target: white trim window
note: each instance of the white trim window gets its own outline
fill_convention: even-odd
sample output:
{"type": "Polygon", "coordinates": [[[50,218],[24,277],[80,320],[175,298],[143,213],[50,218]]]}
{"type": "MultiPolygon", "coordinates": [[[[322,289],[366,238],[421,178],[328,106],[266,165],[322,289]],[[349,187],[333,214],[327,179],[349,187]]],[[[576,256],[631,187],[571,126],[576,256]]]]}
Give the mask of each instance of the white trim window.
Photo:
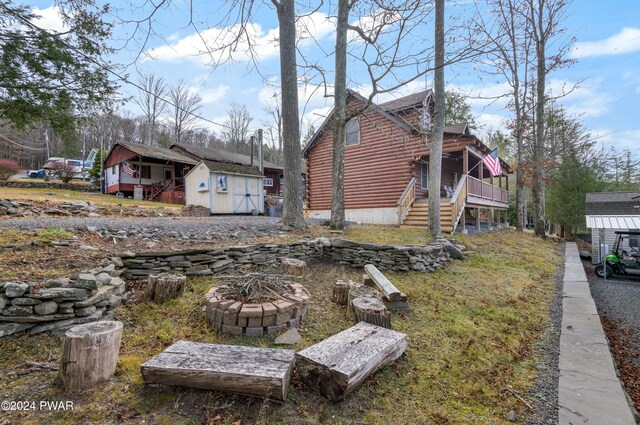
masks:
{"type": "Polygon", "coordinates": [[[424,189],[428,189],[429,183],[429,164],[425,162],[422,162],[421,165],[421,188],[424,189]]]}
{"type": "Polygon", "coordinates": [[[357,117],[355,117],[348,121],[345,126],[345,146],[359,145],[360,141],[360,134],[359,121],[357,117]]]}
{"type": "Polygon", "coordinates": [[[273,179],[271,178],[264,178],[263,181],[263,186],[268,187],[273,187],[273,179]]]}
{"type": "Polygon", "coordinates": [[[217,190],[222,191],[227,191],[228,189],[228,182],[227,175],[216,175],[216,186],[217,190]]]}

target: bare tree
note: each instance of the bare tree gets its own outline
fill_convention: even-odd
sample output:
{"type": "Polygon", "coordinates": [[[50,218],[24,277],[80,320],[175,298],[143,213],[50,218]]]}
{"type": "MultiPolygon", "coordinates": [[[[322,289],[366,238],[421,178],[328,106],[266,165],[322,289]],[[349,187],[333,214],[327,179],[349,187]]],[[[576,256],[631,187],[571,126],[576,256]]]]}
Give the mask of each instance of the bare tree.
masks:
{"type": "Polygon", "coordinates": [[[253,120],[246,106],[233,103],[227,113],[227,115],[224,121],[224,128],[222,132],[222,138],[231,151],[239,153],[247,153],[247,144],[249,132],[249,126],[253,120]]]}
{"type": "Polygon", "coordinates": [[[133,101],[140,107],[146,120],[145,142],[150,145],[154,143],[157,122],[160,117],[167,109],[167,105],[164,99],[168,89],[166,84],[163,78],[158,78],[152,74],[139,73],[138,79],[138,83],[141,88],[138,89],[138,95],[133,101]]]}
{"type": "Polygon", "coordinates": [[[264,123],[266,127],[266,137],[267,141],[272,147],[277,149],[277,153],[278,163],[280,163],[282,159],[283,142],[282,131],[283,131],[282,124],[282,114],[279,96],[274,93],[273,102],[269,104],[265,110],[270,117],[270,121],[264,123]]]}
{"type": "Polygon", "coordinates": [[[201,102],[202,100],[200,96],[192,92],[182,79],[177,84],[172,87],[169,92],[169,98],[171,102],[171,113],[170,120],[172,127],[174,139],[174,143],[181,143],[184,134],[188,131],[195,129],[199,118],[196,114],[200,111],[202,107],[201,102]]]}
{"type": "Polygon", "coordinates": [[[434,236],[439,236],[441,232],[440,219],[440,193],[442,162],[443,136],[446,102],[444,83],[445,51],[444,8],[445,10],[444,0],[435,0],[435,59],[434,82],[434,122],[432,136],[430,145],[429,182],[429,221],[430,233],[434,236]]]}

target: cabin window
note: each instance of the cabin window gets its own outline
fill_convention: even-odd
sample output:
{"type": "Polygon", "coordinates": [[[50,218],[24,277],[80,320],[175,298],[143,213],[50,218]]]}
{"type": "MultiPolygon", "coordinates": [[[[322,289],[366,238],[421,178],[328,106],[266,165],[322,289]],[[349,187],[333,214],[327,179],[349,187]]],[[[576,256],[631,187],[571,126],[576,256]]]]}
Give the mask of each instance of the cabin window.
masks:
{"type": "Polygon", "coordinates": [[[216,178],[216,189],[224,191],[228,190],[228,183],[227,176],[225,175],[218,175],[216,178]]]}
{"type": "Polygon", "coordinates": [[[133,177],[135,178],[150,179],[151,177],[151,167],[148,165],[142,165],[140,169],[141,171],[139,175],[138,172],[138,165],[134,165],[135,172],[133,177]]]}
{"type": "Polygon", "coordinates": [[[111,174],[114,175],[116,174],[116,167],[115,165],[111,167],[111,174]]]}
{"type": "Polygon", "coordinates": [[[346,123],[345,128],[345,146],[349,146],[356,145],[360,143],[360,135],[359,122],[357,118],[353,118],[346,123]]]}
{"type": "Polygon", "coordinates": [[[424,163],[421,163],[421,187],[424,189],[428,189],[429,181],[429,165],[430,164],[422,162],[424,163]]]}
{"type": "Polygon", "coordinates": [[[264,178],[263,181],[264,183],[262,184],[266,187],[273,187],[273,179],[271,178],[264,178]]]}

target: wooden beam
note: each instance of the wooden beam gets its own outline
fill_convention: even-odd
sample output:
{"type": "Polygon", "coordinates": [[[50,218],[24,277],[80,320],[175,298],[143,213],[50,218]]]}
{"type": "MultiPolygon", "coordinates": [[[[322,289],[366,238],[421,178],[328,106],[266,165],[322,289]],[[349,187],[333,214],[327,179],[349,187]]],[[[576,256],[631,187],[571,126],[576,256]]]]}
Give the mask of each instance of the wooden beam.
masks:
{"type": "Polygon", "coordinates": [[[468,173],[469,169],[469,157],[468,159],[469,154],[468,149],[465,148],[463,152],[463,173],[466,175],[468,173]]]}
{"type": "Polygon", "coordinates": [[[174,385],[204,389],[237,393],[285,401],[286,400],[295,358],[293,350],[286,350],[227,345],[209,344],[185,341],[178,341],[158,355],[141,365],[142,378],[146,384],[174,385]]]}
{"type": "Polygon", "coordinates": [[[370,376],[381,368],[399,358],[407,348],[407,335],[399,332],[377,326],[365,322],[361,322],[356,325],[297,353],[296,358],[296,371],[306,385],[315,390],[319,391],[322,395],[335,402],[340,400],[355,389],[370,376]]]}
{"type": "Polygon", "coordinates": [[[404,293],[400,292],[384,275],[375,266],[371,264],[367,264],[364,268],[366,273],[368,274],[383,294],[387,301],[406,301],[407,297],[404,293]]]}

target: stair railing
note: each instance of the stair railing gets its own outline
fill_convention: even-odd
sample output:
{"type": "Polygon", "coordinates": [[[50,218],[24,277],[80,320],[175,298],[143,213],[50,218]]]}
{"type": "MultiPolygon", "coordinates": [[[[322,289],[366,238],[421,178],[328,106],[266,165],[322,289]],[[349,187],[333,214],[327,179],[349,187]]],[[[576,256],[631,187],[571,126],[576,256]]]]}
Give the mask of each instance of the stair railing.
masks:
{"type": "Polygon", "coordinates": [[[453,226],[452,233],[454,233],[458,223],[464,211],[466,205],[467,193],[467,175],[464,175],[458,183],[451,199],[452,209],[452,220],[453,226]]]}
{"type": "Polygon", "coordinates": [[[409,212],[415,200],[415,187],[416,179],[412,177],[406,187],[397,204],[398,206],[398,225],[401,225],[409,212]]]}

